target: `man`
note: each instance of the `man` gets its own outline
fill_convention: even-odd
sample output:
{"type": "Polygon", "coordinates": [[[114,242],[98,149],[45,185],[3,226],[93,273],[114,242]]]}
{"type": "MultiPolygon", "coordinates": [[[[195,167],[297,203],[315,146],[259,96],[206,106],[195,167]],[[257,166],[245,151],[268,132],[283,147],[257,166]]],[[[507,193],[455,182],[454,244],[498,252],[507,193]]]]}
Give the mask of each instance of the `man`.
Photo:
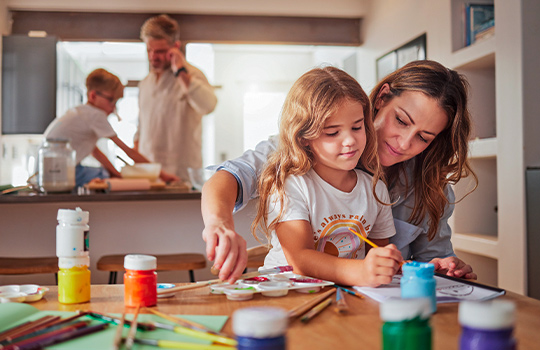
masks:
{"type": "Polygon", "coordinates": [[[163,170],[175,174],[185,181],[189,181],[187,168],[202,168],[201,144],[202,132],[202,117],[214,110],[217,100],[212,87],[202,72],[187,62],[184,55],[180,50],[178,23],[167,15],[160,15],[149,19],[141,27],[141,39],[146,43],[150,69],[149,75],[144,78],[139,85],[139,122],[138,129],[135,135],[135,148],[152,161],[162,164],[163,170]]]}

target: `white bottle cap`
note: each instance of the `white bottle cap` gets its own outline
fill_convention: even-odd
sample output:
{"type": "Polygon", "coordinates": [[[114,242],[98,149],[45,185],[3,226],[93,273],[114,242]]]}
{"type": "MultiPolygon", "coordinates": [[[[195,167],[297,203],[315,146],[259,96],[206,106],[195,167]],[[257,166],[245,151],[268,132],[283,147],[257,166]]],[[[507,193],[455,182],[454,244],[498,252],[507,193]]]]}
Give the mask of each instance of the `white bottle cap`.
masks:
{"type": "Polygon", "coordinates": [[[84,256],[82,257],[60,257],[59,260],[59,268],[64,268],[69,269],[75,267],[86,267],[90,266],[90,261],[89,256],[84,256]]]}
{"type": "Polygon", "coordinates": [[[153,256],[136,254],[130,254],[125,256],[124,263],[124,268],[130,270],[142,271],[153,270],[157,269],[157,258],[153,256]]]}
{"type": "Polygon", "coordinates": [[[429,298],[410,298],[406,299],[390,299],[380,304],[380,316],[383,321],[392,322],[399,322],[413,319],[419,317],[424,320],[429,318],[431,314],[431,303],[429,298]]]}
{"type": "Polygon", "coordinates": [[[87,224],[89,220],[89,211],[84,211],[78,206],[75,210],[67,209],[58,209],[57,220],[60,221],[73,224],[87,224]]]}
{"type": "Polygon", "coordinates": [[[482,329],[488,329],[492,330],[499,329],[507,329],[512,328],[515,322],[515,305],[512,301],[496,300],[491,301],[484,301],[480,302],[476,301],[466,301],[460,302],[458,317],[461,325],[473,328],[482,329]]]}
{"type": "Polygon", "coordinates": [[[284,309],[273,307],[252,307],[236,310],[233,315],[233,331],[237,336],[259,338],[273,338],[283,335],[286,331],[288,323],[288,314],[284,309]]]}

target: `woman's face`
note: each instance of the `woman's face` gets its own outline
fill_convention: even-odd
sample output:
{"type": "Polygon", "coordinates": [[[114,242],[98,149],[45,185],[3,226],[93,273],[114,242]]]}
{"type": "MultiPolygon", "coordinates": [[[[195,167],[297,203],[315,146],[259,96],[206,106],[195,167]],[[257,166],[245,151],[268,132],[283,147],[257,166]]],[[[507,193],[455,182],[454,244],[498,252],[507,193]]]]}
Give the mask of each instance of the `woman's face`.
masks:
{"type": "MultiPolygon", "coordinates": [[[[384,102],[379,97],[375,106],[378,110],[374,123],[378,138],[378,154],[382,167],[388,167],[415,157],[427,148],[439,133],[443,131],[449,121],[446,114],[438,104],[436,100],[420,92],[412,91],[403,91],[400,96],[393,97],[390,101],[384,102]]],[[[388,86],[384,85],[380,92],[379,96],[389,92],[388,86]]]]}

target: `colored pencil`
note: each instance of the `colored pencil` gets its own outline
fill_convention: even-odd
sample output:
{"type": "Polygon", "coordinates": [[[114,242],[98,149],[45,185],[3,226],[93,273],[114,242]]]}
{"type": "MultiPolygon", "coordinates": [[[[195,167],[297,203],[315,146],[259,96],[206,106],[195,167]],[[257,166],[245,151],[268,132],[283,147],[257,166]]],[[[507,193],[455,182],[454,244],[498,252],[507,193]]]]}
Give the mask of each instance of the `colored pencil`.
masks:
{"type": "Polygon", "coordinates": [[[208,328],[203,325],[196,322],[175,316],[170,315],[150,308],[146,309],[156,315],[161,317],[176,324],[195,330],[203,331],[209,333],[225,337],[229,336],[226,334],[214,331],[208,328]]]}
{"type": "Polygon", "coordinates": [[[11,328],[1,333],[0,334],[0,341],[12,339],[20,335],[24,335],[29,331],[33,331],[39,329],[56,321],[61,318],[58,316],[45,316],[33,321],[29,321],[17,326],[11,328]]]}
{"type": "Polygon", "coordinates": [[[137,343],[147,345],[160,347],[174,349],[197,350],[233,350],[236,348],[232,347],[223,345],[201,344],[193,343],[164,340],[142,339],[136,338],[133,340],[137,343]]]}
{"type": "Polygon", "coordinates": [[[301,322],[307,323],[308,322],[315,317],[320,313],[328,306],[332,303],[332,298],[329,297],[314,307],[308,312],[303,316],[301,318],[301,322]]]}
{"type": "Polygon", "coordinates": [[[362,240],[373,247],[374,248],[378,248],[378,245],[377,245],[370,240],[366,237],[363,236],[359,233],[349,227],[348,229],[353,233],[355,234],[362,240]]]}
{"type": "Polygon", "coordinates": [[[58,328],[52,329],[45,332],[40,332],[29,337],[22,337],[25,338],[9,344],[2,347],[3,350],[15,350],[25,346],[29,344],[35,344],[41,341],[67,333],[89,326],[89,321],[81,321],[74,324],[62,326],[62,325],[58,328]]]}
{"type": "Polygon", "coordinates": [[[341,314],[346,313],[349,311],[349,307],[345,299],[345,297],[342,289],[338,288],[337,287],[336,294],[336,304],[334,308],[336,312],[341,314]]]}
{"type": "Polygon", "coordinates": [[[77,338],[86,335],[94,333],[102,330],[108,327],[108,324],[102,323],[94,326],[90,326],[74,330],[62,334],[56,335],[20,346],[15,349],[20,350],[29,350],[40,349],[56,344],[77,338]]]}
{"type": "MultiPolygon", "coordinates": [[[[359,233],[349,227],[348,229],[353,233],[357,235],[360,239],[364,241],[370,245],[374,248],[378,248],[379,247],[378,245],[374,243],[366,237],[363,236],[359,233]]],[[[402,266],[404,263],[404,261],[403,261],[398,265],[402,266]]]]}
{"type": "Polygon", "coordinates": [[[156,328],[162,329],[166,329],[174,332],[180,334],[200,339],[206,340],[223,344],[231,346],[237,346],[237,340],[227,337],[220,336],[201,331],[197,331],[192,329],[181,326],[174,326],[157,322],[153,322],[156,328]]]}
{"type": "Polygon", "coordinates": [[[140,304],[139,304],[136,309],[133,317],[126,341],[125,340],[126,349],[129,350],[132,348],[136,334],[137,328],[137,319],[139,314],[140,308],[140,304]]]}
{"type": "MultiPolygon", "coordinates": [[[[117,318],[104,314],[99,313],[94,311],[90,311],[87,315],[95,319],[103,321],[110,324],[118,325],[121,323],[121,319],[117,318]]],[[[156,328],[155,327],[148,323],[137,322],[137,326],[136,324],[137,329],[144,331],[154,330],[156,328]]],[[[126,319],[125,319],[124,323],[124,327],[131,327],[132,322],[126,319]]]]}
{"type": "Polygon", "coordinates": [[[336,290],[335,288],[331,288],[330,290],[317,296],[312,299],[307,301],[295,308],[289,311],[289,318],[295,318],[305,313],[323,300],[327,298],[333,294],[336,290]]]}
{"type": "Polygon", "coordinates": [[[353,295],[362,299],[366,298],[361,293],[354,290],[349,289],[339,285],[334,285],[339,289],[340,289],[345,292],[351,295],[353,295]]]}

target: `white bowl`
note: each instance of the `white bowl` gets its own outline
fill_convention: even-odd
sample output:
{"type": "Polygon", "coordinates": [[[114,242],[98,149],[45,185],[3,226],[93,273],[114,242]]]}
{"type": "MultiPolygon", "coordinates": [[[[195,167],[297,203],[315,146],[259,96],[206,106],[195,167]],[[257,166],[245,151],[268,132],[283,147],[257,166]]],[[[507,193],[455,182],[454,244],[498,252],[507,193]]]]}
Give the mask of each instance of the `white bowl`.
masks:
{"type": "Polygon", "coordinates": [[[158,179],[161,169],[161,164],[157,163],[137,163],[133,165],[128,165],[124,166],[121,170],[121,174],[123,178],[130,179],[148,179],[152,181],[158,179]]]}
{"type": "Polygon", "coordinates": [[[199,191],[202,191],[202,188],[205,182],[213,175],[213,171],[201,168],[187,168],[190,181],[192,187],[199,191]]]}

